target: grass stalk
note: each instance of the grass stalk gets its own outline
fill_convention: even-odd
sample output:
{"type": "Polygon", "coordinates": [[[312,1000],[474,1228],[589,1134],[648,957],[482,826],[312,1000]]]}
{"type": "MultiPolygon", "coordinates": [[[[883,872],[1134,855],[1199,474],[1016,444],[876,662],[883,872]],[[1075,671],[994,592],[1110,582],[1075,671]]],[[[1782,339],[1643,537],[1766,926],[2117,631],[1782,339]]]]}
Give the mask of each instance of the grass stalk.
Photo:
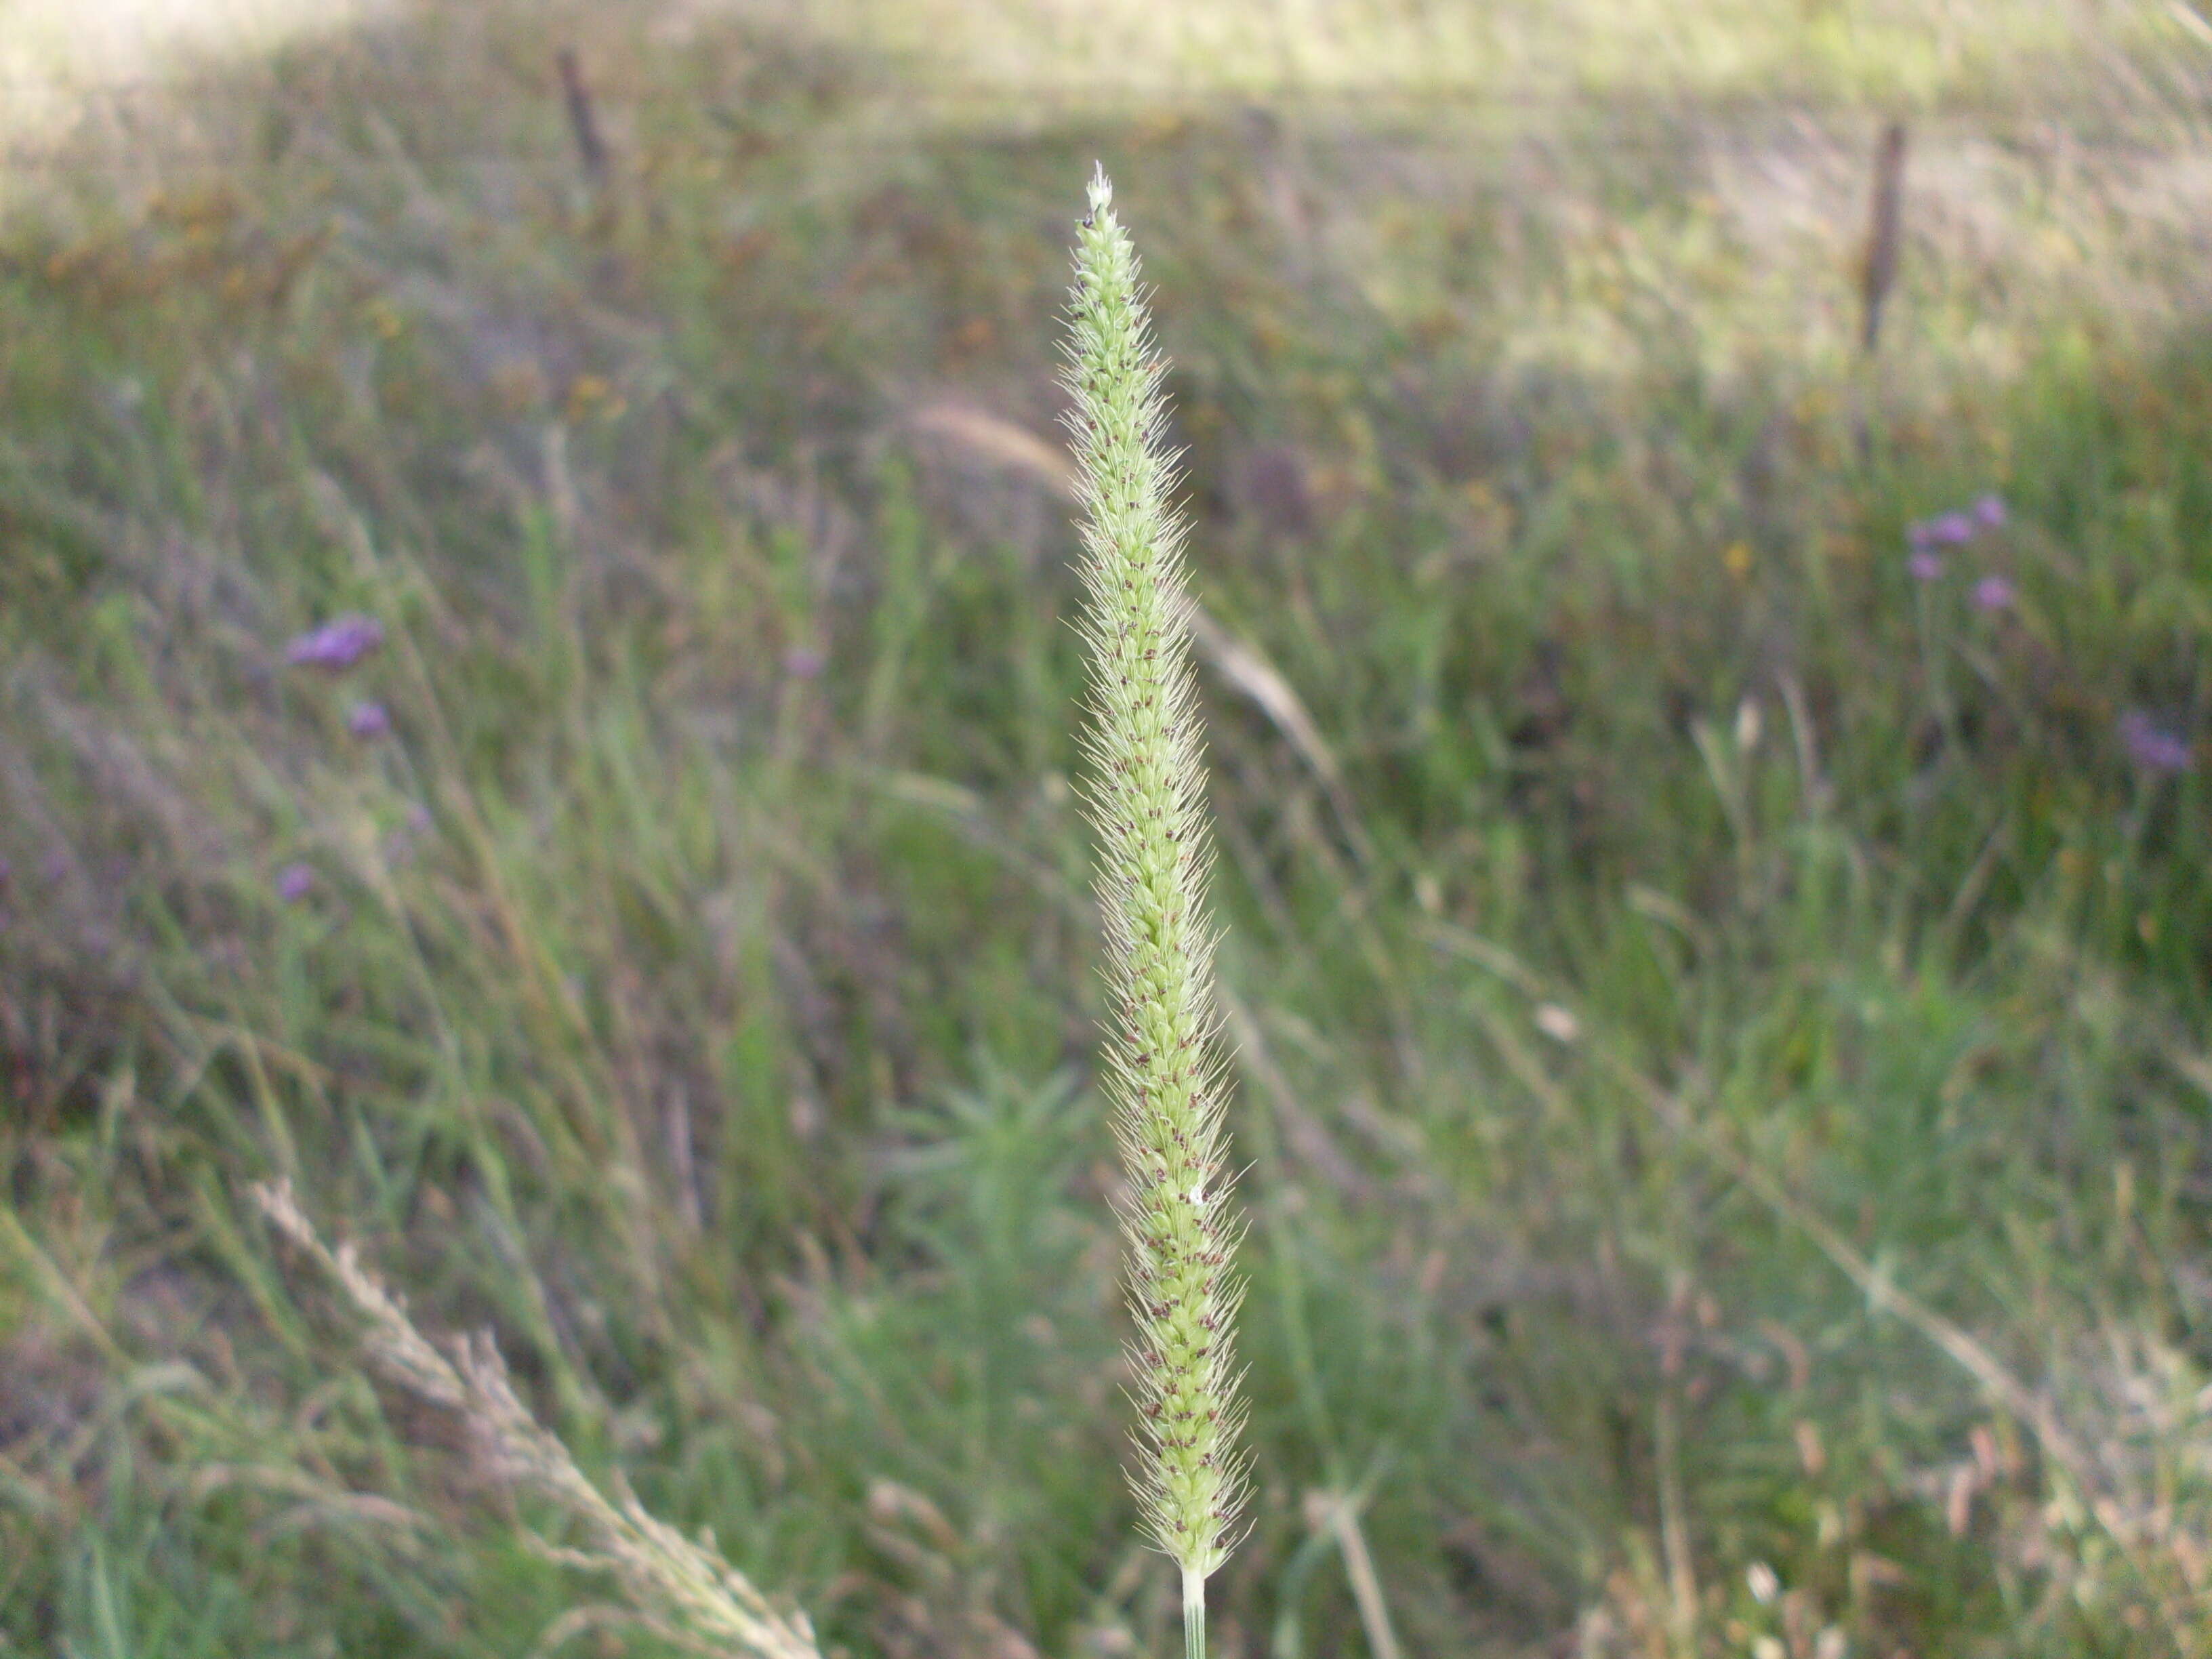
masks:
{"type": "Polygon", "coordinates": [[[1205,1581],[1232,1550],[1243,1497],[1243,1466],[1236,1444],[1243,1414],[1231,1358],[1231,1322],[1243,1289],[1230,1266],[1239,1229],[1227,1218],[1218,1014],[1212,984],[1212,933],[1202,910],[1207,860],[1200,804],[1204,781],[1188,647],[1191,604],[1182,580],[1182,523],[1168,501],[1173,468],[1162,447],[1164,359],[1152,349],[1134,250],[1112,211],[1112,189],[1102,167],[1094,174],[1078,245],[1066,374],[1079,465],[1086,605],[1082,628],[1091,654],[1087,804],[1099,838],[1097,885],[1105,929],[1111,1005],[1106,1072],[1132,1194],[1123,1210],[1131,1307],[1140,1333],[1132,1352],[1142,1457],[1130,1477],[1151,1537],[1182,1569],[1188,1659],[1205,1653],[1205,1581]]]}

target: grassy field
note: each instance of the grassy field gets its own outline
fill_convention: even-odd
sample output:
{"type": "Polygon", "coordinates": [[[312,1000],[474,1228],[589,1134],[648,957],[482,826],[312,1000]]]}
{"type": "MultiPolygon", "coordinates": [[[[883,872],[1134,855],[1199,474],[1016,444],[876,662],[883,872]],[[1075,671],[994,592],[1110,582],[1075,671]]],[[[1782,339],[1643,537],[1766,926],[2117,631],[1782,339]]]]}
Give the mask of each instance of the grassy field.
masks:
{"type": "Polygon", "coordinates": [[[449,1413],[374,1376],[331,1284],[259,1218],[248,1188],[280,1176],[440,1334],[491,1330],[526,1401],[578,1457],[813,1619],[827,1654],[1103,1659],[1176,1650],[1177,1581],[1133,1530],[1111,1144],[1092,1074],[1102,998],[1075,729],[1082,671],[1055,356],[1083,181],[1103,156],[1151,277],[1187,469],[1248,1266],[1254,1534],[1213,1583],[1218,1654],[1808,1659],[2212,1653],[2212,27],[2184,3],[1652,6],[1618,0],[1474,15],[1449,4],[937,7],[848,3],[818,9],[428,7],[100,103],[13,153],[0,204],[0,1652],[83,1659],[668,1653],[449,1413]],[[1898,283],[1869,359],[1858,273],[1877,137],[1908,125],[1898,283]],[[573,48],[590,137],[556,65],[573,48]]]}

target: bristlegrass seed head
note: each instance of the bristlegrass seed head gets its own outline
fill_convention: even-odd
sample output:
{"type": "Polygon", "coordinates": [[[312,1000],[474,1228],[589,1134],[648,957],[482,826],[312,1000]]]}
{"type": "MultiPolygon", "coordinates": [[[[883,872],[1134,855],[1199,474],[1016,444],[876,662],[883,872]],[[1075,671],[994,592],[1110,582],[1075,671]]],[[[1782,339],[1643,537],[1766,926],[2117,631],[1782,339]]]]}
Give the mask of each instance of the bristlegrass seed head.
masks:
{"type": "Polygon", "coordinates": [[[1122,1217],[1128,1248],[1129,1300],[1140,1334],[1132,1351],[1143,1461],[1131,1476],[1151,1535],[1182,1570],[1192,1651],[1203,1650],[1203,1583],[1234,1547],[1244,1494],[1243,1461],[1236,1445],[1243,1416],[1231,1354],[1231,1325],[1242,1288],[1230,1265],[1240,1230],[1229,1218],[1210,927],[1201,908],[1208,861],[1201,814],[1202,759],[1188,645],[1189,605],[1181,569],[1185,527],[1169,502],[1174,469],[1162,446],[1164,360],[1152,349],[1133,246],[1112,211],[1112,189],[1102,168],[1094,175],[1077,246],[1065,385],[1073,396],[1086,605],[1081,629],[1091,657],[1085,800],[1099,839],[1097,885],[1103,916],[1112,1012],[1105,1044],[1109,1086],[1132,1192],[1122,1217]]]}

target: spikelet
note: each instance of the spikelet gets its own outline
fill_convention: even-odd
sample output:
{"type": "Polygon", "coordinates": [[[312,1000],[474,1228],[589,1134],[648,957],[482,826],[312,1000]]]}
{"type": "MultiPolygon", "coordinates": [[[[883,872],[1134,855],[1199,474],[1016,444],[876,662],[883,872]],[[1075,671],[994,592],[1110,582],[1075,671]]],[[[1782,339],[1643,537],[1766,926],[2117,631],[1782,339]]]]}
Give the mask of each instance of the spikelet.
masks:
{"type": "Polygon", "coordinates": [[[1091,657],[1085,800],[1099,839],[1097,884],[1105,929],[1111,1011],[1105,1048],[1116,1132],[1133,1193],[1121,1216],[1128,1247],[1129,1301],[1139,1333],[1132,1351],[1141,1458],[1131,1478],[1151,1536],[1182,1568],[1188,1650],[1203,1653],[1204,1583],[1235,1546],[1244,1495],[1244,1462],[1236,1445],[1244,1417],[1231,1352],[1231,1324],[1243,1287],[1229,1265],[1241,1231],[1229,1218],[1212,961],[1213,936],[1201,908],[1208,861],[1201,816],[1202,761],[1188,643],[1190,605],[1182,581],[1183,526],[1168,501],[1174,471],[1162,447],[1164,361],[1152,349],[1134,250],[1112,212],[1112,191],[1102,167],[1094,177],[1077,247],[1065,385],[1073,395],[1086,599],[1082,630],[1091,657]]]}

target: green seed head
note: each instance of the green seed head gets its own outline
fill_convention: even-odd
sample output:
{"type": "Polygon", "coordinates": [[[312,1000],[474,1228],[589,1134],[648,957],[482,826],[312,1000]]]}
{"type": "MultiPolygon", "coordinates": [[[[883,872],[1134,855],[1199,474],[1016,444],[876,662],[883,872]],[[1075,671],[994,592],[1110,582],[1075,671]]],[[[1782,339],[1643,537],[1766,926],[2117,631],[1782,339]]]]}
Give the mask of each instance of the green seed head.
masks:
{"type": "Polygon", "coordinates": [[[1202,753],[1194,708],[1181,550],[1185,528],[1168,501],[1174,471],[1162,447],[1164,361],[1152,348],[1136,256],[1112,210],[1112,190],[1101,167],[1091,182],[1076,250],[1066,385],[1079,468],[1086,604],[1082,629],[1091,658],[1086,802],[1100,840],[1097,887],[1103,914],[1112,1010],[1105,1050],[1117,1133],[1133,1193],[1124,1212],[1142,1462],[1131,1476],[1152,1536],[1183,1569],[1187,1589],[1203,1583],[1234,1547],[1244,1493],[1243,1462],[1236,1444],[1243,1416],[1231,1354],[1231,1322],[1243,1289],[1230,1265],[1240,1230],[1229,1218],[1211,964],[1212,934],[1202,910],[1207,862],[1201,813],[1202,753]]]}

